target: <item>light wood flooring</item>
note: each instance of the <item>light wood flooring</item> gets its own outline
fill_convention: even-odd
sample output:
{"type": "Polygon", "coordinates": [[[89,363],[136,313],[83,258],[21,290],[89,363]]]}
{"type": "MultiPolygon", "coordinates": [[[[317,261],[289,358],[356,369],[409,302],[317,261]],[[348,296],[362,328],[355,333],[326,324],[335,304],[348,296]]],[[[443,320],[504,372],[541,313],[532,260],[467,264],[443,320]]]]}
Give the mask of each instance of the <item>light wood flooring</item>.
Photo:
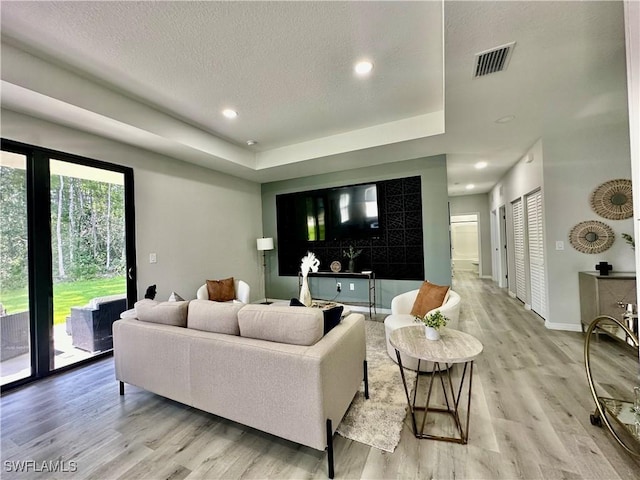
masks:
{"type": "MultiPolygon", "coordinates": [[[[542,320],[500,289],[470,273],[457,272],[452,286],[463,298],[459,328],[480,338],[485,348],[475,367],[469,444],[465,445],[414,439],[407,420],[399,444],[393,455],[335,435],[336,478],[441,479],[640,479],[640,463],[624,452],[604,429],[592,426],[588,418],[594,406],[584,371],[583,334],[546,330],[542,320]]],[[[326,478],[326,454],[263,433],[129,386],[124,397],[119,396],[114,374],[112,358],[62,374],[1,396],[1,478],[177,479],[298,478],[326,478]],[[12,461],[59,461],[74,462],[76,472],[16,474],[8,471],[12,461]]],[[[603,339],[594,347],[594,374],[608,394],[618,398],[631,383],[638,383],[638,366],[629,350],[603,339]]]]}

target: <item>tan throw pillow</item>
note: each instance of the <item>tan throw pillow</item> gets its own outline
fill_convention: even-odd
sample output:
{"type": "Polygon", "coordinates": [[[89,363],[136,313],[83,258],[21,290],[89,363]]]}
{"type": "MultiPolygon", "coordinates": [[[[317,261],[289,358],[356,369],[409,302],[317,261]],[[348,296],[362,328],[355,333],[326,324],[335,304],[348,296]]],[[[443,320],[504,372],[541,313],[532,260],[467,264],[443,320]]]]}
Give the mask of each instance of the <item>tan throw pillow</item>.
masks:
{"type": "Polygon", "coordinates": [[[428,312],[442,306],[445,302],[448,296],[450,286],[441,286],[425,281],[419,291],[411,311],[411,315],[422,317],[428,312]]]}
{"type": "Polygon", "coordinates": [[[235,294],[234,277],[220,280],[206,280],[209,300],[222,302],[235,300],[235,294]]]}

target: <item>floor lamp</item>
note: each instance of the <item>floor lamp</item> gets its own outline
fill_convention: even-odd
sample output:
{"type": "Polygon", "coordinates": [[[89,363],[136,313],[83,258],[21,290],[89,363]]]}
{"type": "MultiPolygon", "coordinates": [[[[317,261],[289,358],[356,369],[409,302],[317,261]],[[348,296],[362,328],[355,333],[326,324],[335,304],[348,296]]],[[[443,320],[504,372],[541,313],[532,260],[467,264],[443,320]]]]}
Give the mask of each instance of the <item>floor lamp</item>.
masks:
{"type": "Polygon", "coordinates": [[[263,274],[265,282],[264,284],[265,288],[265,304],[270,304],[267,297],[266,261],[266,251],[274,249],[274,245],[273,238],[269,237],[270,238],[263,238],[265,237],[257,239],[257,250],[262,251],[263,255],[263,274]]]}

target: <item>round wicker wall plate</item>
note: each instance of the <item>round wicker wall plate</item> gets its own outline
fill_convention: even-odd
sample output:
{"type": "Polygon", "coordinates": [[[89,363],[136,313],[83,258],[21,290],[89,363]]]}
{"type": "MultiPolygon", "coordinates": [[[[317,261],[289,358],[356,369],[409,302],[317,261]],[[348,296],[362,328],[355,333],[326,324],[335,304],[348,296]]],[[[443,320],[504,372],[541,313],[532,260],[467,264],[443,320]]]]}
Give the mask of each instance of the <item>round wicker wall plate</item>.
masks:
{"type": "Polygon", "coordinates": [[[341,271],[341,263],[338,261],[334,261],[330,264],[330,268],[332,272],[336,273],[341,271]]]}
{"type": "Polygon", "coordinates": [[[599,221],[584,221],[574,226],[569,233],[569,240],[571,245],[577,250],[583,253],[594,254],[600,253],[610,248],[614,241],[615,235],[612,229],[604,223],[599,221]]]}
{"type": "Polygon", "coordinates": [[[599,215],[605,218],[613,220],[620,220],[630,218],[633,214],[632,191],[632,185],[631,180],[625,179],[614,179],[606,182],[597,187],[592,193],[590,197],[591,208],[599,215]]]}

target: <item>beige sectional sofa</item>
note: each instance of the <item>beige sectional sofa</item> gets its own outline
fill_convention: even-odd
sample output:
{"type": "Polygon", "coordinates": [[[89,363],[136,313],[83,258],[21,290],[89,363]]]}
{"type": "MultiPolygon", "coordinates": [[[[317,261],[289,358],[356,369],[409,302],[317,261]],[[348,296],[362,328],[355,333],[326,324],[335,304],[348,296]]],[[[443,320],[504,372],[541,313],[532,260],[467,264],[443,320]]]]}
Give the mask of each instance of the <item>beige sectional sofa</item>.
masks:
{"type": "Polygon", "coordinates": [[[366,392],[366,355],[364,319],[362,314],[354,313],[344,318],[335,328],[323,336],[323,313],[315,308],[263,305],[240,305],[198,300],[187,302],[157,302],[145,300],[136,304],[136,317],[117,320],[113,326],[113,335],[116,376],[122,394],[127,383],[194,407],[318,450],[328,450],[328,476],[333,479],[333,434],[364,379],[366,392]]]}

